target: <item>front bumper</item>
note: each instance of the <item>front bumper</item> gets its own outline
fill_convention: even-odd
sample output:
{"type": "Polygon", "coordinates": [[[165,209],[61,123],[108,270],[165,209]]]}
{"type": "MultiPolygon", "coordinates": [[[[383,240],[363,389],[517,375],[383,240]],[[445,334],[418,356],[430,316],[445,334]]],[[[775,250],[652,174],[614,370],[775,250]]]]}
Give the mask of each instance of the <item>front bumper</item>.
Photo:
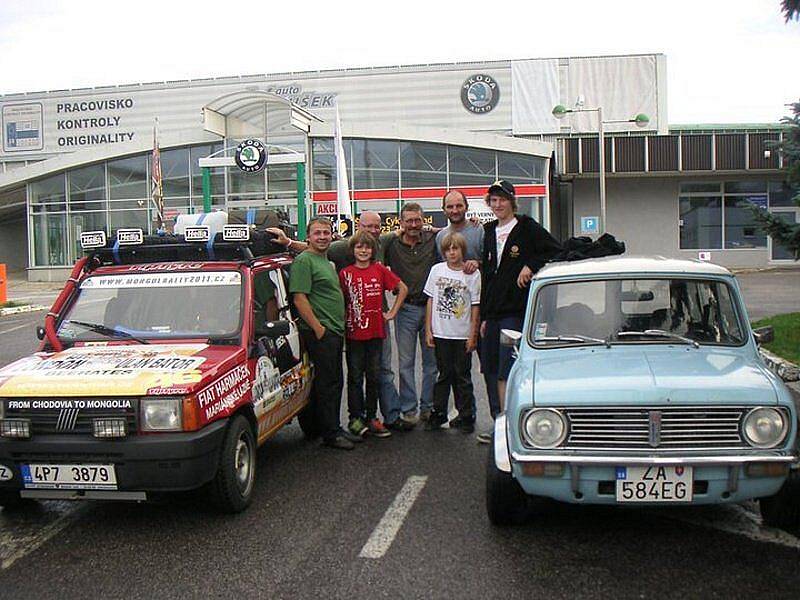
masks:
{"type": "MultiPolygon", "coordinates": [[[[24,490],[20,466],[24,464],[114,464],[117,480],[117,492],[168,492],[195,489],[210,481],[215,475],[228,419],[221,419],[196,432],[137,435],[117,440],[99,440],[83,436],[65,435],[38,436],[28,440],[12,440],[0,438],[0,463],[14,473],[10,481],[0,482],[0,490],[24,490]]],[[[114,497],[114,493],[100,494],[88,491],[76,493],[80,497],[114,497]]],[[[46,490],[28,490],[25,495],[48,496],[46,490]]],[[[71,490],[68,494],[50,494],[50,497],[76,496],[71,490]]],[[[116,493],[123,498],[126,494],[116,493]]]]}
{"type": "Polygon", "coordinates": [[[616,468],[624,466],[693,466],[694,495],[689,504],[712,504],[744,501],[751,499],[771,496],[778,492],[785,480],[785,476],[767,476],[751,477],[747,475],[746,466],[751,463],[782,464],[790,468],[797,468],[798,456],[778,451],[760,451],[746,454],[670,455],[625,455],[545,452],[539,453],[519,453],[509,449],[505,414],[495,420],[494,451],[495,465],[502,471],[511,473],[527,494],[546,497],[565,502],[595,504],[618,504],[615,493],[616,468]],[[525,463],[556,464],[564,466],[561,474],[553,476],[534,476],[524,473],[525,463]]]}

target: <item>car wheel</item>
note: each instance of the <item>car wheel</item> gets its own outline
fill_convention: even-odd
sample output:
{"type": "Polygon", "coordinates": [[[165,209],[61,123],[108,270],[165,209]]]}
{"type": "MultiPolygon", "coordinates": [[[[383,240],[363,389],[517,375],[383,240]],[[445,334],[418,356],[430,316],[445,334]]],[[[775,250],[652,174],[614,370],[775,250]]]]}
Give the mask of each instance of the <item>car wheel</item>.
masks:
{"type": "Polygon", "coordinates": [[[765,524],[776,527],[793,530],[800,529],[800,471],[792,470],[781,489],[773,496],[760,499],[760,511],[765,524]]]}
{"type": "Polygon", "coordinates": [[[216,475],[210,484],[209,490],[213,504],[222,512],[237,513],[245,509],[251,501],[255,478],[256,464],[256,445],[252,428],[248,420],[243,415],[236,415],[229,426],[224,439],[216,475]]]}
{"type": "Polygon", "coordinates": [[[318,438],[321,434],[319,426],[317,422],[311,401],[297,414],[298,423],[303,433],[307,439],[312,440],[318,438]]]}
{"type": "Polygon", "coordinates": [[[513,478],[512,474],[501,471],[495,464],[493,446],[490,446],[487,457],[486,480],[486,507],[489,520],[494,526],[508,526],[522,523],[528,515],[528,500],[527,496],[517,481],[513,478]]]}
{"type": "Polygon", "coordinates": [[[35,501],[30,499],[22,498],[21,497],[18,491],[12,490],[2,490],[0,493],[0,506],[7,510],[13,510],[34,504],[35,501]]]}

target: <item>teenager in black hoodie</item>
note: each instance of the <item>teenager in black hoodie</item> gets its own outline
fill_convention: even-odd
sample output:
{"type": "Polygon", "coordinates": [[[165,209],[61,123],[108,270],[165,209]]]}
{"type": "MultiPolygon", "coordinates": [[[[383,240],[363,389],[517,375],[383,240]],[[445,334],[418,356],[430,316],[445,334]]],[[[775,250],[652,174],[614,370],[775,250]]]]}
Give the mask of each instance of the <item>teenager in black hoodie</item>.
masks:
{"type": "MultiPolygon", "coordinates": [[[[481,318],[481,364],[487,389],[491,415],[494,419],[503,410],[506,382],[513,360],[511,349],[500,345],[500,330],[504,328],[521,331],[527,303],[529,285],[533,275],[557,253],[561,250],[560,244],[542,226],[529,216],[517,213],[518,208],[514,185],[504,180],[498,180],[489,187],[486,201],[498,219],[485,225],[482,261],[481,318]]],[[[479,434],[479,441],[489,443],[491,434],[479,434]]]]}

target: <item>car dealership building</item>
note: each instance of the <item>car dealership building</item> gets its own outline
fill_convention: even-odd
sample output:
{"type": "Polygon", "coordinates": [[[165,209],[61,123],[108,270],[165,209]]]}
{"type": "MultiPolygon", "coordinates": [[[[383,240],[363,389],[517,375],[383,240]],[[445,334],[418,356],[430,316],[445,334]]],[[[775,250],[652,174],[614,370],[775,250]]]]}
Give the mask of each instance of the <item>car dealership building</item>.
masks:
{"type": "Polygon", "coordinates": [[[335,106],[339,106],[350,183],[356,212],[369,208],[385,214],[389,226],[403,203],[414,200],[439,218],[441,196],[448,187],[462,189],[480,211],[484,189],[498,177],[516,185],[522,210],[538,219],[559,237],[597,234],[600,219],[597,111],[582,111],[555,119],[553,106],[603,108],[608,231],[626,242],[630,253],[704,259],[735,268],[793,264],[788,254],[757,229],[746,206],[756,204],[797,223],[800,213],[781,184],[781,156],[769,145],[781,138],[781,125],[670,125],[667,119],[665,55],[639,55],[462,63],[321,71],[150,83],[0,96],[3,141],[0,150],[0,261],[36,280],[60,278],[80,253],[79,238],[82,231],[128,227],[152,228],[151,163],[155,123],[157,119],[166,216],[217,208],[233,212],[268,207],[284,209],[297,221],[299,172],[309,215],[335,213],[336,179],[332,137],[335,106]],[[265,169],[248,174],[225,161],[243,139],[263,140],[269,153],[265,169]],[[640,129],[631,119],[645,113],[650,121],[640,129]],[[209,171],[204,191],[202,161],[209,171]]]}

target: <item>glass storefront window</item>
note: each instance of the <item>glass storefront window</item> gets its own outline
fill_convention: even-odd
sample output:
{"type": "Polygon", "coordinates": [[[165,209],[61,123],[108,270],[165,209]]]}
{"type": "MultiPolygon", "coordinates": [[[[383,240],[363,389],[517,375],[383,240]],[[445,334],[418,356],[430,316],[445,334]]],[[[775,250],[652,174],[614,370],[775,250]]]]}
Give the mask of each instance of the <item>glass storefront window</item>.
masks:
{"type": "Polygon", "coordinates": [[[792,207],[796,206],[793,198],[796,194],[800,193],[800,189],[793,189],[784,182],[777,181],[769,182],[769,207],[792,207]]]}
{"type": "Polygon", "coordinates": [[[522,184],[543,183],[544,160],[529,155],[497,152],[498,164],[498,178],[507,180],[514,184],[522,184]]]}
{"type": "Polygon", "coordinates": [[[139,155],[107,162],[109,186],[109,198],[112,202],[112,208],[136,208],[140,205],[135,200],[142,200],[146,202],[149,196],[147,170],[147,155],[139,155]],[[123,200],[125,202],[113,202],[123,200]]]}
{"type": "Polygon", "coordinates": [[[721,183],[682,183],[680,186],[680,194],[697,193],[721,193],[721,183]]]}
{"type": "Polygon", "coordinates": [[[228,168],[228,194],[248,194],[255,193],[265,197],[266,193],[265,180],[266,176],[264,171],[253,173],[246,173],[235,167],[228,168]]]}
{"type": "MultiPolygon", "coordinates": [[[[203,197],[202,180],[202,170],[199,165],[199,159],[207,157],[220,151],[222,148],[222,144],[208,144],[210,145],[193,146],[190,150],[190,165],[192,184],[192,188],[191,192],[194,205],[198,206],[202,206],[203,197]]],[[[224,167],[211,168],[211,189],[212,197],[217,196],[224,202],[224,167]]]]}
{"type": "Polygon", "coordinates": [[[450,178],[449,183],[450,187],[474,185],[489,186],[496,178],[495,152],[487,150],[458,147],[450,146],[449,151],[449,164],[450,178]]]}
{"type": "Polygon", "coordinates": [[[122,228],[141,228],[147,234],[149,231],[149,223],[148,210],[145,208],[137,210],[113,210],[109,211],[109,232],[112,236],[116,230],[122,228]]]}
{"type": "Polygon", "coordinates": [[[447,151],[445,145],[417,142],[402,142],[400,147],[401,186],[405,188],[445,187],[447,183],[447,151]]]}
{"type": "Polygon", "coordinates": [[[399,188],[398,142],[379,140],[364,140],[356,139],[352,141],[352,170],[353,174],[352,189],[374,189],[399,188]]]}
{"type": "Polygon", "coordinates": [[[83,255],[80,243],[80,236],[82,232],[91,231],[107,231],[107,220],[105,211],[99,212],[82,212],[70,215],[69,221],[71,230],[72,250],[71,262],[83,255]]]}
{"type": "Polygon", "coordinates": [[[30,200],[32,205],[47,205],[46,212],[62,211],[66,211],[66,201],[65,178],[64,172],[60,174],[30,183],[30,200]]]}
{"type": "MultiPolygon", "coordinates": [[[[313,190],[332,190],[336,189],[336,177],[335,158],[332,138],[315,138],[312,142],[313,166],[313,190]]],[[[346,155],[349,160],[349,140],[343,140],[346,155]]]]}
{"type": "Polygon", "coordinates": [[[722,199],[718,197],[681,197],[679,201],[681,223],[680,228],[680,249],[722,249],[722,199]]]}
{"type": "Polygon", "coordinates": [[[36,266],[61,266],[68,265],[68,236],[66,214],[41,214],[32,216],[32,234],[34,245],[34,261],[36,266]]]}
{"type": "Polygon", "coordinates": [[[725,182],[724,187],[725,194],[754,193],[767,193],[767,183],[764,181],[734,181],[732,182],[725,182]]]}
{"type": "Polygon", "coordinates": [[[752,248],[766,248],[767,242],[766,236],[754,220],[749,208],[750,204],[747,200],[735,198],[725,198],[725,249],[752,248]]]}
{"type": "Polygon", "coordinates": [[[69,191],[69,206],[71,211],[105,210],[106,206],[105,168],[102,163],[68,171],[69,191]]]}
{"type": "Polygon", "coordinates": [[[269,198],[296,198],[297,192],[297,168],[295,164],[286,164],[284,165],[275,165],[267,167],[267,188],[269,198]]]}
{"type": "Polygon", "coordinates": [[[188,148],[180,148],[161,152],[162,183],[164,198],[185,198],[187,203],[190,195],[190,176],[189,169],[190,153],[188,148]]]}

